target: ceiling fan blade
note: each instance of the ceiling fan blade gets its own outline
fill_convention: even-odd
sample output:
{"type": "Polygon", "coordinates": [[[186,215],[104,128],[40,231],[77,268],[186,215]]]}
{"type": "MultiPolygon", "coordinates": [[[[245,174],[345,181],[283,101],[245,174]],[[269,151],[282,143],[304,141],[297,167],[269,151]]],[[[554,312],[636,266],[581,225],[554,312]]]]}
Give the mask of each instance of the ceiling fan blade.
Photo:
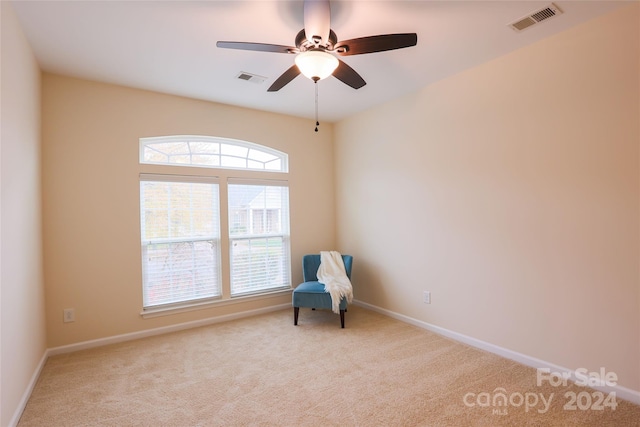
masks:
{"type": "Polygon", "coordinates": [[[279,90],[289,83],[291,81],[300,74],[299,68],[295,64],[287,70],[269,87],[268,92],[274,92],[279,90]]]}
{"type": "Polygon", "coordinates": [[[365,37],[342,41],[338,42],[334,48],[334,52],[342,56],[364,54],[399,49],[417,45],[417,33],[402,33],[400,34],[390,34],[365,37]]]}
{"type": "Polygon", "coordinates": [[[305,0],[303,8],[304,16],[304,27],[306,39],[310,41],[324,46],[329,42],[330,26],[330,4],[329,0],[305,0]]]}
{"type": "Polygon", "coordinates": [[[339,60],[339,64],[335,71],[334,70],[333,76],[354,89],[358,89],[367,84],[362,77],[352,68],[341,60],[339,60]]]}
{"type": "Polygon", "coordinates": [[[237,49],[241,50],[260,51],[264,52],[287,53],[298,53],[299,49],[295,48],[295,47],[261,43],[243,42],[223,41],[219,41],[215,44],[218,48],[237,49]]]}

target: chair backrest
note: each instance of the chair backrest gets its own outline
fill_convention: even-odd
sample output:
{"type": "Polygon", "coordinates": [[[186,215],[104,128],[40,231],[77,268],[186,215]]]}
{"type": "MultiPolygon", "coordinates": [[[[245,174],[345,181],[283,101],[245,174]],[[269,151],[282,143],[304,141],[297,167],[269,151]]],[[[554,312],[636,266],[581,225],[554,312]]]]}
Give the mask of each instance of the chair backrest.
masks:
{"type": "MultiPolygon", "coordinates": [[[[303,266],[303,278],[305,282],[313,281],[317,281],[317,272],[321,262],[321,258],[320,254],[308,254],[303,256],[302,262],[303,266]]],[[[345,267],[346,274],[351,280],[351,273],[353,257],[350,255],[342,255],[343,262],[345,267]]]]}

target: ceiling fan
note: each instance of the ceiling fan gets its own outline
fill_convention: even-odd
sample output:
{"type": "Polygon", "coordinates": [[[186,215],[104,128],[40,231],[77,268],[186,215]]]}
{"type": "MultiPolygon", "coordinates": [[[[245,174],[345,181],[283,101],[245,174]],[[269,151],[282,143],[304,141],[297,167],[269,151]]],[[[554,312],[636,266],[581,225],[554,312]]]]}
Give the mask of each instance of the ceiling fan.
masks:
{"type": "Polygon", "coordinates": [[[218,41],[215,46],[223,48],[291,54],[296,54],[295,64],[287,70],[269,87],[268,92],[278,91],[290,82],[301,73],[315,82],[331,75],[354,89],[362,88],[366,83],[362,77],[351,67],[336,57],[372,53],[404,48],[417,45],[417,33],[388,34],[371,36],[339,41],[334,31],[330,27],[330,0],[305,0],[303,9],[304,19],[304,27],[297,35],[295,39],[295,47],[271,44],[227,41],[218,41]]]}

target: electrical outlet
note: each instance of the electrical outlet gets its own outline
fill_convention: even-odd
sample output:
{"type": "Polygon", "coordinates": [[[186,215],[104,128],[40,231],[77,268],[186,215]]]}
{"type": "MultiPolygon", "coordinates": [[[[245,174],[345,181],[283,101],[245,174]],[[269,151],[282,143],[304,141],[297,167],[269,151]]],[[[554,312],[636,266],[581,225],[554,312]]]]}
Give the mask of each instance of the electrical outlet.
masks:
{"type": "Polygon", "coordinates": [[[64,309],[63,314],[63,322],[67,323],[70,322],[74,322],[75,320],[75,309],[71,308],[72,309],[64,309]]]}
{"type": "Polygon", "coordinates": [[[426,304],[431,304],[431,298],[430,291],[424,291],[423,296],[423,302],[426,304]]]}

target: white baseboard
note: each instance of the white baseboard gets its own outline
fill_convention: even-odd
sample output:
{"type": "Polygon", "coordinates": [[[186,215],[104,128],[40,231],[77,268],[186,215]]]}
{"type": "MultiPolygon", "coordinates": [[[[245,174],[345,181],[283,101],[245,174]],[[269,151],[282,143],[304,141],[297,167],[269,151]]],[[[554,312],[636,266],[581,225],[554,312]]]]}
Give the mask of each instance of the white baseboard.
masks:
{"type": "Polygon", "coordinates": [[[48,357],[48,352],[46,349],[38,364],[35,371],[33,373],[13,416],[8,425],[10,427],[16,427],[19,421],[36,384],[48,357]]]}
{"type": "MultiPolygon", "coordinates": [[[[534,368],[548,368],[552,372],[563,373],[569,377],[569,379],[575,382],[578,378],[575,371],[564,367],[517,352],[453,331],[419,320],[373,305],[354,299],[353,304],[379,313],[403,322],[419,327],[463,343],[489,352],[534,368]]],[[[616,385],[614,386],[599,386],[593,388],[606,393],[615,392],[615,396],[635,404],[640,405],[640,391],[638,391],[621,386],[616,385]]]]}
{"type": "Polygon", "coordinates": [[[144,338],[169,333],[228,321],[281,310],[292,307],[290,303],[286,303],[272,306],[214,317],[151,329],[87,341],[51,348],[47,350],[47,356],[51,356],[112,344],[144,338]]]}

